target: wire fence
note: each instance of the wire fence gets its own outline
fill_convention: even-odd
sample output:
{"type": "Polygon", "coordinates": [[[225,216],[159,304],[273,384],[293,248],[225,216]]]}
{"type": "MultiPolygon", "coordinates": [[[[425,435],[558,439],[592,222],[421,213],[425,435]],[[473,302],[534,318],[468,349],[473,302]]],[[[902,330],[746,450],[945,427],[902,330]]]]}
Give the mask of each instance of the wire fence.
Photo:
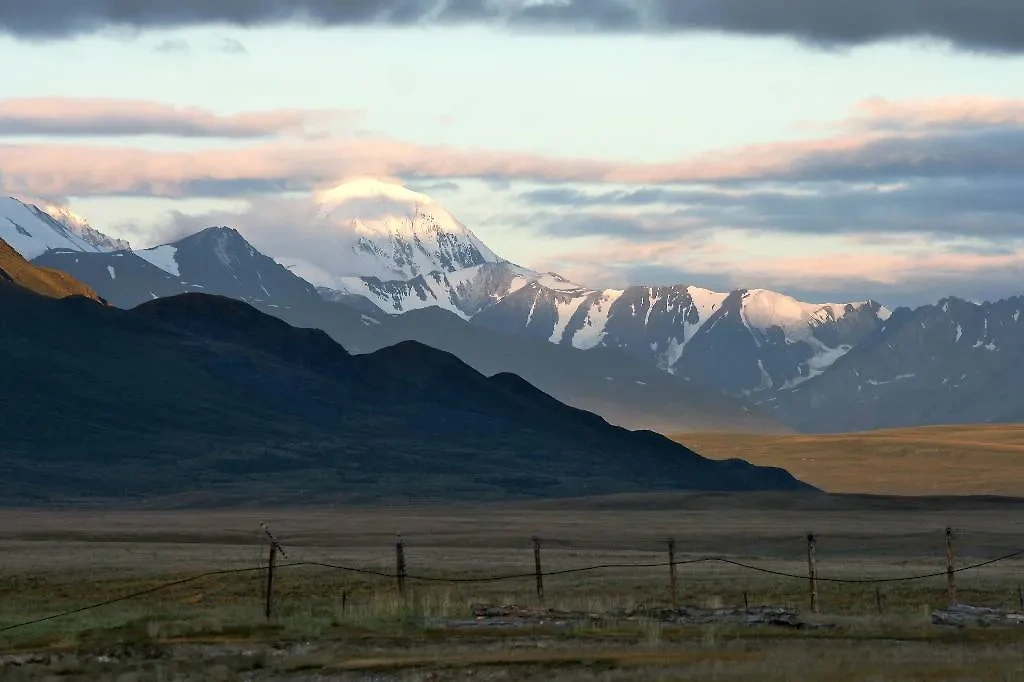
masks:
{"type": "MultiPolygon", "coordinates": [[[[261,582],[263,598],[267,598],[267,615],[270,615],[274,571],[282,569],[316,568],[397,581],[399,592],[404,592],[405,581],[451,584],[480,584],[532,579],[536,580],[538,597],[543,599],[543,578],[614,570],[669,568],[672,572],[672,592],[675,599],[675,567],[702,564],[722,564],[765,575],[809,582],[812,596],[811,605],[814,612],[818,610],[816,587],[818,582],[858,585],[877,585],[923,580],[941,577],[947,577],[950,601],[956,602],[955,576],[1010,560],[1024,557],[1024,548],[964,566],[955,567],[951,541],[951,530],[947,529],[946,570],[901,576],[862,578],[848,578],[817,575],[815,537],[808,534],[808,573],[801,574],[778,570],[718,555],[666,561],[604,563],[554,570],[541,569],[540,540],[534,537],[535,571],[464,577],[406,573],[403,542],[399,540],[396,545],[396,572],[317,561],[292,561],[276,563],[277,552],[287,557],[282,546],[263,526],[271,549],[268,561],[259,560],[255,566],[207,571],[87,605],[0,627],[1,634],[151,595],[175,587],[219,576],[260,573],[267,573],[267,582],[261,582]]],[[[669,540],[671,558],[675,541],[669,540]]],[[[1024,591],[1021,604],[1024,609],[1024,591]]]]}

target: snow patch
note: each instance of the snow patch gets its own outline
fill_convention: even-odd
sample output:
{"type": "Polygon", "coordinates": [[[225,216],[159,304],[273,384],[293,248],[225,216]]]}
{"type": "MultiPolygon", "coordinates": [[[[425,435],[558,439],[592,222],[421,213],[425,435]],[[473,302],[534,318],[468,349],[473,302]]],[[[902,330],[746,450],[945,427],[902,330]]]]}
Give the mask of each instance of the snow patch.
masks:
{"type": "Polygon", "coordinates": [[[571,342],[574,347],[581,349],[588,349],[593,348],[600,344],[606,334],[605,328],[607,324],[612,306],[620,299],[624,292],[620,290],[609,289],[602,292],[600,296],[588,307],[586,318],[582,326],[574,335],[571,342]]]}
{"type": "Polygon", "coordinates": [[[135,253],[155,267],[175,276],[180,276],[180,270],[179,265],[176,260],[177,247],[170,245],[164,245],[142,250],[135,253]]]}
{"type": "Polygon", "coordinates": [[[586,295],[580,295],[572,297],[568,296],[556,295],[554,303],[555,303],[556,320],[553,331],[549,339],[551,343],[560,343],[563,335],[568,325],[572,318],[586,299],[586,295]]]}

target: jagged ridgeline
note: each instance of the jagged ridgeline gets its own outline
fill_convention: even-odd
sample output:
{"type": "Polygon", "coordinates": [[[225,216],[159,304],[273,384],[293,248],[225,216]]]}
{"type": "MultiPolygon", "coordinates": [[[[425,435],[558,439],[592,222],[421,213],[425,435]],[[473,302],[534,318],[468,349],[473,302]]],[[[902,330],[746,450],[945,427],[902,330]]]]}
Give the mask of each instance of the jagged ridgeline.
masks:
{"type": "Polygon", "coordinates": [[[972,421],[1006,421],[1024,415],[1024,399],[1017,399],[1013,350],[1024,333],[1016,298],[982,305],[954,299],[895,315],[876,301],[809,303],[765,289],[716,292],[690,284],[603,289],[576,283],[555,273],[538,272],[503,259],[441,205],[424,194],[385,182],[360,178],[318,195],[301,226],[293,226],[294,239],[327,234],[330,245],[314,271],[290,260],[287,268],[245,240],[245,226],[210,228],[170,244],[132,252],[67,211],[48,212],[7,199],[1,205],[0,235],[34,263],[73,274],[117,307],[130,308],[149,300],[185,292],[217,293],[242,300],[296,325],[321,328],[353,352],[367,352],[413,338],[452,352],[483,373],[514,372],[563,401],[599,413],[617,424],[674,433],[697,429],[829,431],[972,421]]]}

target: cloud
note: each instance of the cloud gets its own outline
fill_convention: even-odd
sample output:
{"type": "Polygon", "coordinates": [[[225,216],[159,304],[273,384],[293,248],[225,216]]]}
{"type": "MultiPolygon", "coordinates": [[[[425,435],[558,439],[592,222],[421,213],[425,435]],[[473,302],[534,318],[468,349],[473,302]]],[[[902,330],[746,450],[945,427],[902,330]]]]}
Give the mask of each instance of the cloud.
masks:
{"type": "Polygon", "coordinates": [[[153,51],[158,53],[173,54],[189,54],[192,49],[188,41],[181,39],[167,39],[160,42],[153,47],[153,51]]]}
{"type": "Polygon", "coordinates": [[[234,226],[261,252],[274,255],[275,260],[317,286],[339,286],[335,279],[335,255],[349,245],[328,224],[316,219],[317,207],[310,198],[257,197],[250,201],[248,207],[241,210],[225,210],[194,214],[171,211],[164,223],[149,231],[146,242],[156,244],[171,242],[214,225],[234,226]]]}
{"type": "MultiPolygon", "coordinates": [[[[650,222],[652,210],[665,222],[688,220],[692,228],[699,226],[812,234],[919,234],[997,238],[1024,238],[1024,193],[1021,179],[983,178],[915,180],[891,186],[877,185],[856,186],[838,182],[800,183],[739,191],[661,187],[588,192],[570,188],[554,188],[529,191],[519,194],[520,201],[549,210],[548,217],[539,223],[552,235],[566,232],[558,226],[557,211],[564,211],[575,225],[585,225],[587,213],[596,210],[644,209],[650,222]]],[[[635,236],[633,226],[623,224],[615,232],[622,237],[635,236]]],[[[606,224],[610,231],[616,225],[606,224]]]]}
{"type": "Polygon", "coordinates": [[[621,288],[634,285],[649,286],[687,284],[724,292],[740,288],[766,288],[782,291],[801,300],[816,302],[842,302],[875,299],[889,306],[928,304],[952,294],[972,300],[994,300],[1021,293],[1021,278],[1024,273],[1024,248],[973,253],[970,247],[933,248],[930,244],[900,251],[861,253],[817,247],[808,249],[809,254],[770,258],[743,252],[737,247],[726,248],[719,242],[710,241],[702,243],[652,244],[617,243],[614,249],[601,248],[548,254],[542,262],[528,265],[557,271],[572,280],[594,287],[621,288]]]}
{"type": "MultiPolygon", "coordinates": [[[[412,181],[476,178],[500,188],[515,180],[547,183],[694,184],[740,187],[745,183],[845,182],[891,183],[922,179],[991,178],[1009,182],[1024,180],[1024,125],[1003,128],[940,133],[932,135],[846,136],[754,146],[702,155],[673,163],[651,164],[588,159],[554,158],[536,154],[464,149],[367,136],[313,141],[274,140],[238,149],[211,149],[185,153],[92,145],[29,144],[0,146],[0,157],[8,182],[17,182],[28,192],[59,192],[67,194],[148,194],[177,197],[194,190],[204,195],[203,184],[240,194],[272,188],[307,189],[356,174],[400,176],[412,181]]],[[[37,118],[7,109],[8,132],[115,134],[124,127],[139,132],[174,131],[184,135],[214,134],[235,136],[265,134],[299,122],[303,115],[281,111],[221,118],[205,114],[170,115],[160,108],[150,116],[114,116],[117,126],[98,114],[66,112],[37,118]]],[[[25,107],[45,114],[46,107],[25,107]]]]}
{"type": "Polygon", "coordinates": [[[419,183],[415,182],[409,183],[401,183],[401,179],[392,179],[400,184],[404,184],[412,190],[429,195],[435,194],[456,192],[461,189],[460,185],[453,181],[447,180],[419,183]]]}
{"type": "MultiPolygon", "coordinates": [[[[702,206],[704,211],[726,211],[742,222],[751,223],[744,210],[817,218],[822,210],[845,209],[866,201],[895,210],[931,202],[953,216],[971,206],[1002,215],[1020,206],[1013,196],[1024,179],[1024,123],[1014,118],[1021,101],[1005,99],[998,106],[937,108],[950,113],[930,117],[951,122],[936,130],[846,130],[823,137],[709,152],[670,163],[638,163],[427,145],[367,134],[357,136],[255,140],[249,146],[183,152],[83,144],[0,144],[0,158],[8,191],[30,194],[180,196],[236,196],[318,188],[351,175],[389,175],[420,184],[478,178],[497,190],[508,189],[513,181],[568,185],[584,183],[628,187],[592,195],[575,188],[549,187],[523,197],[533,204],[645,206],[658,203],[702,206]],[[891,186],[905,188],[887,194],[891,186]]],[[[260,138],[306,129],[355,113],[285,110],[224,115],[144,101],[57,99],[0,100],[0,135],[59,135],[70,136],[160,134],[199,137],[260,138]]],[[[886,121],[913,119],[928,112],[925,103],[862,106],[856,110],[886,121]]],[[[875,220],[870,214],[850,212],[850,230],[875,220]]]]}
{"type": "Polygon", "coordinates": [[[877,97],[863,100],[854,106],[853,116],[840,124],[855,129],[909,131],[913,130],[1003,126],[1010,125],[1024,125],[1024,100],[1007,98],[967,96],[923,99],[913,99],[896,101],[877,97]]]}
{"type": "Polygon", "coordinates": [[[0,100],[0,136],[56,135],[65,136],[109,136],[162,135],[198,138],[264,138],[302,130],[321,121],[354,116],[355,112],[336,111],[332,112],[289,109],[222,115],[200,108],[178,107],[151,101],[101,98],[24,98],[0,100]]]}
{"type": "Polygon", "coordinates": [[[852,46],[887,40],[929,38],[947,42],[962,49],[1009,53],[1024,52],[1024,6],[1017,0],[838,0],[551,0],[544,2],[520,0],[251,0],[123,0],[114,4],[106,0],[0,0],[0,31],[31,39],[54,39],[112,28],[145,29],[205,25],[251,26],[300,22],[319,26],[408,25],[426,24],[445,25],[476,24],[512,27],[519,30],[669,34],[709,32],[757,36],[782,36],[824,48],[852,46]]]}
{"type": "Polygon", "coordinates": [[[680,214],[658,215],[636,215],[624,213],[578,213],[537,215],[525,218],[522,222],[547,235],[563,238],[609,237],[634,242],[645,242],[662,243],[677,240],[683,236],[691,236],[712,227],[705,222],[680,214]]]}
{"type": "Polygon", "coordinates": [[[228,37],[223,37],[218,43],[216,49],[221,52],[229,54],[238,54],[243,55],[250,53],[244,43],[237,39],[228,37]]]}

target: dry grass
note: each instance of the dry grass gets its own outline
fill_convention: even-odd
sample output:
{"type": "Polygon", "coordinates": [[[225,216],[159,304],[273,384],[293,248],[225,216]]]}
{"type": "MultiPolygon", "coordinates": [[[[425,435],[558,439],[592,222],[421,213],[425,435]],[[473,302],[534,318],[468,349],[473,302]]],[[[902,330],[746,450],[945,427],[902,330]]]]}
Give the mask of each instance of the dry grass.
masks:
{"type": "Polygon", "coordinates": [[[795,435],[715,433],[687,433],[673,437],[709,458],[722,459],[737,457],[758,464],[785,468],[801,479],[830,492],[894,495],[990,495],[1024,496],[1024,424],[944,426],[831,435],[795,435]]]}
{"type": "MultiPolygon", "coordinates": [[[[877,615],[872,585],[821,584],[824,629],[803,631],[712,626],[681,628],[650,622],[609,621],[557,629],[530,627],[503,630],[446,627],[446,620],[469,618],[471,603],[535,603],[532,579],[475,585],[411,582],[408,596],[400,598],[390,580],[311,567],[282,568],[276,584],[277,610],[270,624],[262,618],[261,575],[218,576],[114,606],[0,635],[0,652],[53,650],[54,658],[16,670],[0,668],[2,679],[115,679],[132,670],[142,679],[617,680],[653,679],[714,680],[1009,680],[1022,678],[1021,633],[1007,630],[959,631],[930,626],[930,613],[946,601],[944,578],[888,585],[883,590],[885,614],[877,615]]],[[[593,564],[664,561],[664,538],[676,535],[678,557],[725,553],[775,570],[805,572],[804,531],[817,531],[821,574],[852,577],[907,575],[943,568],[943,526],[954,524],[960,562],[988,557],[1019,545],[1024,529],[1021,505],[1007,500],[918,500],[774,496],[659,495],[449,508],[86,512],[0,511],[0,625],[116,596],[201,570],[251,566],[260,559],[259,520],[267,520],[289,550],[289,558],[392,570],[395,530],[403,530],[410,573],[461,577],[532,570],[531,534],[544,537],[543,563],[547,570],[593,564]]],[[[548,606],[594,612],[668,601],[668,570],[663,568],[615,570],[548,578],[545,583],[548,606]]],[[[679,567],[681,602],[705,606],[738,606],[744,602],[806,607],[807,583],[716,564],[679,567]]],[[[961,600],[991,606],[1015,606],[1024,561],[1013,561],[958,576],[961,600]]]]}

